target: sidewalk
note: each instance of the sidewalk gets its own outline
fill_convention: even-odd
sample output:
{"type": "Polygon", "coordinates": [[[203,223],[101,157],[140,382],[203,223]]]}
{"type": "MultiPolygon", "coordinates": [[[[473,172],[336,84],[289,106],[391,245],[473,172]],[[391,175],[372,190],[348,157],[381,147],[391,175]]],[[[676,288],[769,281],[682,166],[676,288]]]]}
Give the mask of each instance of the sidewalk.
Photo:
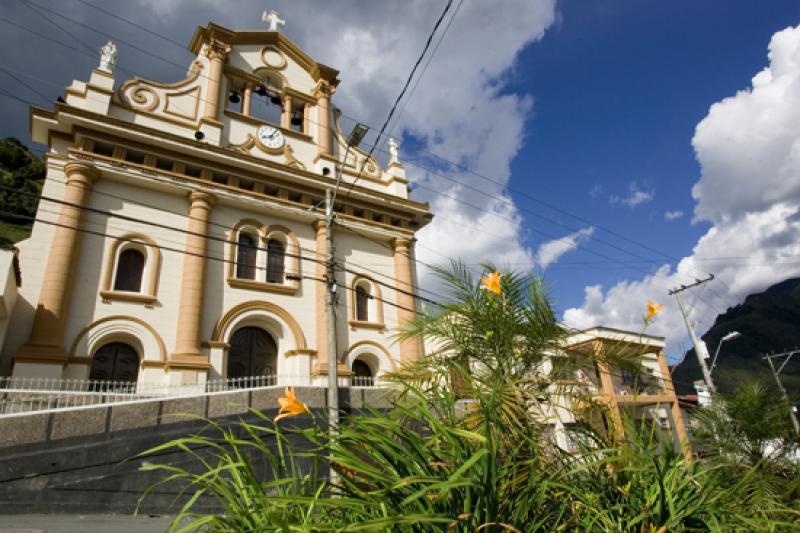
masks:
{"type": "Polygon", "coordinates": [[[173,518],[169,516],[93,515],[55,515],[36,514],[32,515],[0,515],[0,533],[150,533],[160,533],[166,530],[173,518]]]}

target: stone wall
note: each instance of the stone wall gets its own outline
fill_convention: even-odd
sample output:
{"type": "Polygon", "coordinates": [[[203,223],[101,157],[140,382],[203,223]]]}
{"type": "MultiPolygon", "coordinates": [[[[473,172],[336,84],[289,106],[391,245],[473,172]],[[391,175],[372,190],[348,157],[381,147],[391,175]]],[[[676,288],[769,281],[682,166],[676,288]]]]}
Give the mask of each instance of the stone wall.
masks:
{"type": "MultiPolygon", "coordinates": [[[[143,463],[163,463],[190,468],[197,462],[191,455],[179,452],[164,452],[148,457],[138,457],[142,452],[172,439],[202,431],[208,425],[195,417],[208,417],[224,425],[243,420],[259,420],[248,410],[257,408],[271,418],[277,413],[277,397],[284,395],[281,388],[255,390],[68,410],[46,413],[0,417],[0,513],[94,513],[101,512],[132,513],[144,491],[162,478],[159,472],[138,472],[143,463]]],[[[342,389],[339,402],[345,410],[357,409],[367,404],[379,408],[389,407],[389,391],[382,389],[342,389]]],[[[180,486],[173,484],[160,487],[143,500],[140,513],[174,513],[184,498],[178,498],[180,486]]],[[[326,406],[326,388],[307,387],[296,389],[297,396],[318,415],[322,415],[326,406]]],[[[302,427],[311,423],[311,416],[292,418],[293,425],[302,427]]],[[[199,504],[213,510],[214,503],[209,500],[199,504]]]]}

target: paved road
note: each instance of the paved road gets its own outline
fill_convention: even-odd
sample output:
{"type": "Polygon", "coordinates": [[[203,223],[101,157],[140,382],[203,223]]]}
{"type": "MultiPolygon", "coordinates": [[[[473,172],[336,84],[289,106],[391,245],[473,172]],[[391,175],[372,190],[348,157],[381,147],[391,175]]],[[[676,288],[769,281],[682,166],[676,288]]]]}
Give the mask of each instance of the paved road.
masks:
{"type": "Polygon", "coordinates": [[[173,518],[169,516],[156,516],[104,515],[39,515],[0,515],[0,533],[147,533],[159,533],[165,531],[173,518]]]}

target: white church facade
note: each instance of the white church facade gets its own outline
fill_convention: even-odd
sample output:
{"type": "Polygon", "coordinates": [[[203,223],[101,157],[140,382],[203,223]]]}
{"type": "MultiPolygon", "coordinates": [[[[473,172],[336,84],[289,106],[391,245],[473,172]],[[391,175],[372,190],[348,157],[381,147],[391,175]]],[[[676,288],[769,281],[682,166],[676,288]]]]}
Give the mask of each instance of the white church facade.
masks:
{"type": "Polygon", "coordinates": [[[407,181],[394,144],[386,168],[364,150],[349,145],[331,98],[339,82],[337,71],[312,59],[279,31],[274,13],[270,29],[234,31],[212,23],[197,29],[188,48],[196,55],[184,80],[165,84],[138,78],[118,80],[113,70],[117,49],[109,42],[88,82],[74,81],[54,109],[31,108],[30,125],[33,141],[47,145],[45,183],[31,237],[18,245],[22,282],[2,347],[0,373],[13,376],[126,381],[159,385],[194,385],[210,379],[268,375],[281,385],[324,385],[327,379],[325,245],[328,230],[322,200],[335,187],[339,167],[342,181],[335,206],[338,373],[346,383],[352,375],[372,379],[422,355],[421,343],[395,340],[395,334],[417,309],[414,236],[432,218],[427,205],[409,199],[407,181]]]}

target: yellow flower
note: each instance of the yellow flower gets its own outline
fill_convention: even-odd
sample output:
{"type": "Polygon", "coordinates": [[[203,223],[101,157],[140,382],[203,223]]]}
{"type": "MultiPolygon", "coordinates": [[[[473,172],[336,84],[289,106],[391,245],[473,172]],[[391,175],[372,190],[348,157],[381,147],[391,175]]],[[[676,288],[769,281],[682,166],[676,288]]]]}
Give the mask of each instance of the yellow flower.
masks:
{"type": "Polygon", "coordinates": [[[273,421],[276,422],[283,418],[299,415],[308,412],[307,406],[298,400],[295,395],[293,386],[292,388],[287,387],[285,390],[286,396],[285,398],[278,398],[278,402],[280,406],[279,413],[273,421]]]}
{"type": "Polygon", "coordinates": [[[655,303],[649,300],[647,302],[647,307],[646,318],[649,320],[653,318],[660,313],[661,309],[662,309],[663,305],[655,303]]]}
{"type": "Polygon", "coordinates": [[[501,275],[499,272],[494,272],[481,277],[481,288],[488,290],[496,294],[501,294],[501,287],[500,283],[501,275]]]}

